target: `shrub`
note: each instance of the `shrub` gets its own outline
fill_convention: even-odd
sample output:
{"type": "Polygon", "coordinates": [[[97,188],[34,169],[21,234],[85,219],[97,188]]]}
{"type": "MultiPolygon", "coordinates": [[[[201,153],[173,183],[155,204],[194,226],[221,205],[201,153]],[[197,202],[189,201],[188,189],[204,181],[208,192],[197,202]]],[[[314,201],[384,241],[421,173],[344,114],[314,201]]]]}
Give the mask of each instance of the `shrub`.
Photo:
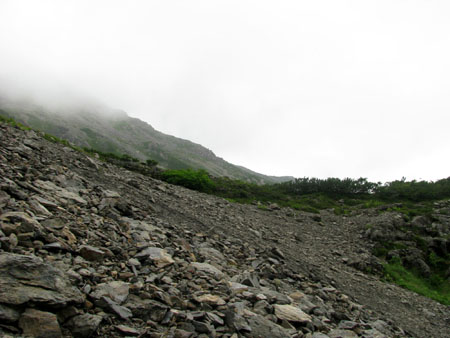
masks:
{"type": "Polygon", "coordinates": [[[211,179],[208,174],[205,170],[182,169],[180,170],[168,170],[161,173],[161,179],[169,183],[182,186],[190,189],[195,190],[202,192],[211,192],[214,187],[214,183],[211,179]]]}

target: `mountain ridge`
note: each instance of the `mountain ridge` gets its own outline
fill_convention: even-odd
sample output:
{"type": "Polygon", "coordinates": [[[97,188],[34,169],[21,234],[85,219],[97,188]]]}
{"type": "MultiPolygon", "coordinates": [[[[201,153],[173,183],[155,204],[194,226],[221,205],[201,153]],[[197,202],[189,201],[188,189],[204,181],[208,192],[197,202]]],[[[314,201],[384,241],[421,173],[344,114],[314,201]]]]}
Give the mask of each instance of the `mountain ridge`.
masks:
{"type": "Polygon", "coordinates": [[[204,169],[214,176],[224,176],[257,184],[278,183],[290,180],[294,177],[286,176],[280,177],[264,175],[241,166],[232,164],[217,156],[210,150],[197,143],[160,132],[144,121],[128,116],[123,110],[115,110],[103,105],[90,102],[76,106],[70,104],[60,109],[37,104],[29,100],[16,101],[0,96],[0,113],[6,116],[11,117],[24,124],[66,140],[78,146],[92,148],[100,151],[121,154],[126,154],[144,161],[150,159],[158,161],[162,167],[170,169],[204,169]]]}

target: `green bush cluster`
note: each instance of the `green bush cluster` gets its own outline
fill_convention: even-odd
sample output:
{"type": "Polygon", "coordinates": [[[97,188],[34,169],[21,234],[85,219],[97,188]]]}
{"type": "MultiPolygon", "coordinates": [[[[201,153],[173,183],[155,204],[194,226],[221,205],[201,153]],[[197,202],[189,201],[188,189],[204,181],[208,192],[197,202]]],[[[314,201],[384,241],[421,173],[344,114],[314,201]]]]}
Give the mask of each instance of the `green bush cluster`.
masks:
{"type": "Polygon", "coordinates": [[[167,170],[161,173],[160,176],[161,179],[169,183],[185,187],[194,190],[207,193],[212,191],[214,188],[214,183],[208,174],[205,170],[182,169],[178,170],[167,170]]]}

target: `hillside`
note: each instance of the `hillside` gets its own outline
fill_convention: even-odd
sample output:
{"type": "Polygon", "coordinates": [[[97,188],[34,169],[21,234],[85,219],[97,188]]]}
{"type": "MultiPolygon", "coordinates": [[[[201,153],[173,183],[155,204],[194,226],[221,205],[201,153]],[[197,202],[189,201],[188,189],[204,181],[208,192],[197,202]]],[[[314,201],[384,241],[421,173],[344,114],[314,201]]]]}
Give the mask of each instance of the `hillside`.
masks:
{"type": "MultiPolygon", "coordinates": [[[[233,204],[223,199],[174,186],[97,160],[57,143],[48,142],[34,131],[23,131],[5,124],[0,124],[0,335],[14,337],[25,335],[37,337],[116,337],[129,336],[152,337],[280,337],[330,338],[343,337],[448,337],[449,307],[383,281],[357,267],[375,259],[371,254],[373,243],[365,236],[367,223],[377,225],[394,225],[402,215],[394,212],[380,214],[373,208],[342,216],[325,209],[319,215],[287,209],[260,210],[257,206],[233,204]]],[[[449,226],[448,218],[442,218],[440,228],[449,226]]],[[[449,209],[448,202],[443,202],[439,208],[449,209]]]]}
{"type": "Polygon", "coordinates": [[[150,158],[159,162],[162,167],[170,169],[182,169],[187,168],[204,169],[214,176],[224,176],[258,184],[283,182],[292,179],[292,177],[277,177],[260,174],[240,166],[234,165],[217,156],[210,150],[198,144],[159,132],[150,125],[138,119],[129,117],[125,112],[114,110],[93,101],[87,101],[83,103],[65,104],[58,108],[39,105],[29,100],[12,100],[0,96],[0,114],[17,120],[33,128],[38,129],[67,140],[78,146],[92,148],[105,152],[110,152],[120,154],[126,154],[144,161],[150,158]]]}

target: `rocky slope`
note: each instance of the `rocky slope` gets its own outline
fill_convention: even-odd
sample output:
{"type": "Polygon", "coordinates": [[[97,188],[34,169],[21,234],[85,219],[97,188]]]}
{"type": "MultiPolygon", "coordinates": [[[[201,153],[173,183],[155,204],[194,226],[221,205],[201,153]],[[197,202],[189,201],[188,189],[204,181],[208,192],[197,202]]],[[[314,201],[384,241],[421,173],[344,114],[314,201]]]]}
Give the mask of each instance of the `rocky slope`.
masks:
{"type": "Polygon", "coordinates": [[[19,101],[5,97],[0,94],[0,115],[8,116],[29,126],[69,141],[78,146],[92,148],[105,152],[111,152],[119,154],[126,154],[144,161],[150,158],[157,161],[165,168],[172,169],[193,168],[206,170],[211,174],[217,176],[223,176],[255,183],[274,183],[286,181],[293,179],[292,177],[277,177],[260,174],[243,167],[232,164],[217,156],[210,150],[198,144],[159,132],[148,124],[138,119],[129,117],[125,112],[112,109],[101,104],[91,101],[72,103],[53,107],[34,103],[32,100],[23,100],[19,101]]]}
{"type": "Polygon", "coordinates": [[[256,207],[232,204],[222,199],[173,186],[99,161],[66,147],[46,141],[39,134],[0,123],[0,336],[11,337],[115,337],[128,336],[151,337],[332,337],[448,337],[450,312],[448,307],[393,285],[386,284],[353,268],[354,262],[370,260],[370,245],[361,234],[369,219],[379,217],[368,212],[342,217],[325,210],[320,216],[272,207],[270,212],[256,207]]]}

